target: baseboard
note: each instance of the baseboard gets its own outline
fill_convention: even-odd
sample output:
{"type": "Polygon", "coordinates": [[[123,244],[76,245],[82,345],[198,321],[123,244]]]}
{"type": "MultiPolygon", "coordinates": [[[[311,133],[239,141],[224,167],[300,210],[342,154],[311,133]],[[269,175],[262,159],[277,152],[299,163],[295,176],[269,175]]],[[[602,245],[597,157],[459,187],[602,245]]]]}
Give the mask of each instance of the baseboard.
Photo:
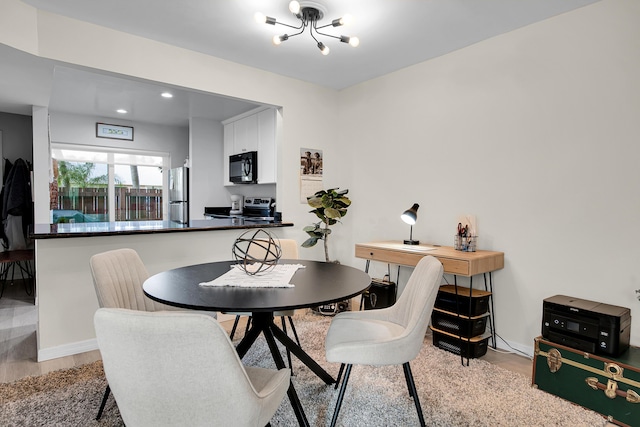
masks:
{"type": "Polygon", "coordinates": [[[92,339],[44,349],[38,349],[37,360],[39,362],[82,353],[99,349],[98,348],[97,339],[92,339]]]}

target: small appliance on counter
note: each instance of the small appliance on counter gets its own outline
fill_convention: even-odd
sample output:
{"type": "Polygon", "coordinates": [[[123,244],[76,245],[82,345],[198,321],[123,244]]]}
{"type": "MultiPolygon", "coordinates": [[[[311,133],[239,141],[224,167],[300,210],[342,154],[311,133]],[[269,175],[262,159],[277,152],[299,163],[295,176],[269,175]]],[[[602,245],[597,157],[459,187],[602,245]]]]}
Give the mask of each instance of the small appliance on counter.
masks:
{"type": "MultiPolygon", "coordinates": [[[[232,195],[232,206],[224,208],[205,207],[204,217],[209,218],[230,218],[241,219],[246,222],[257,221],[261,222],[266,221],[276,222],[282,221],[281,212],[275,212],[275,199],[271,197],[244,197],[243,205],[242,209],[238,210],[234,204],[234,197],[237,195],[232,195]]],[[[240,198],[235,201],[239,203],[242,200],[242,196],[236,196],[240,198]]]]}
{"type": "Polygon", "coordinates": [[[242,215],[243,209],[243,203],[244,205],[243,197],[242,195],[238,195],[234,194],[230,196],[231,202],[230,215],[242,215]]]}
{"type": "Polygon", "coordinates": [[[244,207],[242,213],[242,217],[246,220],[274,221],[275,217],[275,199],[270,197],[248,197],[250,196],[244,198],[244,207]]]}
{"type": "Polygon", "coordinates": [[[230,207],[204,207],[204,215],[205,219],[222,218],[230,218],[230,207]]]}

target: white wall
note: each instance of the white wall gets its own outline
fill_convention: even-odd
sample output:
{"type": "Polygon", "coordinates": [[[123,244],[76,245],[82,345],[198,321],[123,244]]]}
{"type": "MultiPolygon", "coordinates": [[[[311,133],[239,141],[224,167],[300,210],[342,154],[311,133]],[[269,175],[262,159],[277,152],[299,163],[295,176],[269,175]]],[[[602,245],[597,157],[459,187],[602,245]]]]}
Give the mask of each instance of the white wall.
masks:
{"type": "Polygon", "coordinates": [[[189,143],[189,131],[187,127],[166,126],[122,120],[116,122],[112,119],[63,113],[50,111],[50,130],[52,142],[140,150],[168,153],[171,157],[171,167],[178,167],[183,165],[184,160],[188,157],[189,143]],[[100,138],[96,137],[96,126],[98,122],[134,127],[134,141],[100,138]]]}
{"type": "Polygon", "coordinates": [[[497,332],[512,344],[529,350],[541,327],[542,299],[558,293],[632,308],[632,342],[640,345],[640,305],[634,291],[640,288],[640,246],[634,244],[639,231],[635,225],[640,215],[640,181],[637,174],[640,151],[640,24],[640,3],[632,0],[606,0],[471,46],[343,91],[340,100],[340,136],[343,143],[358,146],[354,162],[353,213],[358,223],[354,230],[355,241],[408,238],[409,229],[398,216],[414,202],[421,204],[414,239],[451,246],[458,214],[475,214],[478,220],[480,249],[505,251],[505,269],[494,274],[497,332]]]}
{"type": "Polygon", "coordinates": [[[223,186],[223,127],[221,123],[202,118],[191,118],[189,127],[190,163],[190,219],[204,219],[204,206],[226,206],[230,205],[227,194],[223,186]]]}

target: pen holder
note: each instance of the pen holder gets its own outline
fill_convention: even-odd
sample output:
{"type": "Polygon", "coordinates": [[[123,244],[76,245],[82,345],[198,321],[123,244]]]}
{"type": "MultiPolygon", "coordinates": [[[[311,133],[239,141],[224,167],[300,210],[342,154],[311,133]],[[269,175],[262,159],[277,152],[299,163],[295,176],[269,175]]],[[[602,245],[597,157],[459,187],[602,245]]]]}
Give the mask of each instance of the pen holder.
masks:
{"type": "Polygon", "coordinates": [[[477,240],[478,236],[470,236],[466,237],[455,235],[454,238],[454,249],[457,250],[469,252],[475,252],[477,245],[477,240]]]}

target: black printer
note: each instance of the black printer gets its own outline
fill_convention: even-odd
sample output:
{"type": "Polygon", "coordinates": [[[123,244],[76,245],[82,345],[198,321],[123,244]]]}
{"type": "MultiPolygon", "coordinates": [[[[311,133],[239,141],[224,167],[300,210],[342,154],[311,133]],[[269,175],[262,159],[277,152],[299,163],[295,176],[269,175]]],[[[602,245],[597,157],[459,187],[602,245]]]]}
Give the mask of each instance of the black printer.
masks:
{"type": "Polygon", "coordinates": [[[630,309],[612,305],[561,295],[545,298],[543,303],[542,336],[547,340],[589,353],[611,355],[609,356],[617,357],[629,348],[631,319],[630,309]]]}

